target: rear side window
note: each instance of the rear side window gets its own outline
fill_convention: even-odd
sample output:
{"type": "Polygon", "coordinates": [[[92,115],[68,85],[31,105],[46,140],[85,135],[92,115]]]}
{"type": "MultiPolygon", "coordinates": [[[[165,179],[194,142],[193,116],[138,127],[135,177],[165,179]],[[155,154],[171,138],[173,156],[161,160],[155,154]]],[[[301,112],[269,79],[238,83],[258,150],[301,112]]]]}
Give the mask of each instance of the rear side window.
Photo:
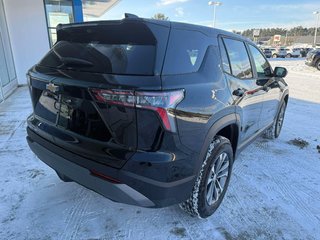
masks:
{"type": "Polygon", "coordinates": [[[236,40],[225,38],[224,37],[224,42],[226,47],[228,56],[229,56],[232,74],[233,75],[238,78],[242,79],[253,78],[251,64],[249,58],[244,42],[236,40]]]}
{"type": "Polygon", "coordinates": [[[156,53],[157,41],[154,35],[149,28],[144,23],[128,22],[111,22],[107,24],[80,25],[62,28],[58,30],[58,41],[44,58],[40,61],[39,65],[60,69],[64,69],[87,72],[112,74],[129,75],[154,75],[155,69],[156,53]]]}
{"type": "Polygon", "coordinates": [[[163,74],[166,75],[181,74],[197,72],[199,69],[203,61],[208,45],[207,40],[205,35],[200,32],[184,30],[172,29],[170,36],[163,70],[163,74]]]}

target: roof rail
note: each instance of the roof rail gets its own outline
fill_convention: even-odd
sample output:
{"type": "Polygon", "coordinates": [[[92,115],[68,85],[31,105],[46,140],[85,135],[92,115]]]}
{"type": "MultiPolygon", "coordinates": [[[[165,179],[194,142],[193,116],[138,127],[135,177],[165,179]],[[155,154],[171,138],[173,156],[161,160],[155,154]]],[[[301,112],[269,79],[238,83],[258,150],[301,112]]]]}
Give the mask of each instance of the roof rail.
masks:
{"type": "Polygon", "coordinates": [[[130,13],[125,13],[125,18],[140,18],[138,16],[130,13]]]}

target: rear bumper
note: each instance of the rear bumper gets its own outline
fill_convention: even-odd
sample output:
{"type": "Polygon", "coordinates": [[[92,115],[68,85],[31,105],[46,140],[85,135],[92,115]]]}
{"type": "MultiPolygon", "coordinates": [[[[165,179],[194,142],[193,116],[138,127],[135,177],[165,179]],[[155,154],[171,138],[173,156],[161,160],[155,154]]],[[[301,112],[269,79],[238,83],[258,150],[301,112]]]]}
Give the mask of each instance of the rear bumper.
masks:
{"type": "MultiPolygon", "coordinates": [[[[121,169],[116,169],[88,159],[70,152],[46,140],[38,135],[29,128],[27,128],[28,135],[27,140],[31,149],[38,157],[42,161],[55,170],[81,185],[96,192],[113,201],[118,202],[145,207],[163,207],[179,203],[188,198],[193,186],[195,180],[195,176],[189,176],[172,182],[162,182],[136,174],[127,170],[121,169]],[[92,174],[93,170],[118,181],[121,183],[115,183],[111,182],[92,174]]],[[[151,169],[154,173],[158,169],[151,169]]],[[[157,172],[160,174],[166,175],[166,173],[157,172]]]]}

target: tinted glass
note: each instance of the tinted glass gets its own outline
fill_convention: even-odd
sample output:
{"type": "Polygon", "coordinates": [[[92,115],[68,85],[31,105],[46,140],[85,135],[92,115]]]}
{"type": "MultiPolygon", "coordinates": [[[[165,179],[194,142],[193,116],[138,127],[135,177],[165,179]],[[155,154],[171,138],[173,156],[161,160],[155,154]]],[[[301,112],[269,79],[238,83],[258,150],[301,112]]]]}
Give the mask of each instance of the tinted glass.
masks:
{"type": "Polygon", "coordinates": [[[223,70],[227,73],[231,74],[231,70],[229,61],[226,51],[224,44],[222,40],[223,39],[219,39],[219,44],[221,56],[223,70]]]}
{"type": "Polygon", "coordinates": [[[260,52],[257,48],[249,44],[249,47],[254,61],[258,77],[261,77],[270,76],[271,70],[270,66],[269,64],[265,58],[260,52]]]}
{"type": "Polygon", "coordinates": [[[252,78],[252,71],[250,62],[248,54],[244,43],[240,41],[226,38],[224,40],[227,51],[230,61],[232,73],[235,77],[243,79],[248,78],[252,78]]]}
{"type": "Polygon", "coordinates": [[[87,43],[74,43],[66,41],[59,41],[39,64],[45,66],[54,68],[74,70],[88,72],[100,73],[121,74],[152,75],[154,70],[155,46],[149,45],[111,44],[87,43]]]}
{"type": "Polygon", "coordinates": [[[134,22],[127,22],[120,24],[111,22],[107,24],[93,25],[82,25],[71,27],[63,27],[58,29],[57,34],[57,42],[48,54],[43,58],[39,64],[47,67],[97,73],[121,74],[126,75],[154,75],[156,48],[156,40],[153,34],[147,26],[143,24],[134,22]]]}
{"type": "Polygon", "coordinates": [[[196,72],[198,71],[202,63],[208,45],[206,41],[206,36],[200,32],[183,30],[174,29],[171,33],[168,47],[164,66],[163,73],[167,75],[174,74],[180,74],[196,72]]]}

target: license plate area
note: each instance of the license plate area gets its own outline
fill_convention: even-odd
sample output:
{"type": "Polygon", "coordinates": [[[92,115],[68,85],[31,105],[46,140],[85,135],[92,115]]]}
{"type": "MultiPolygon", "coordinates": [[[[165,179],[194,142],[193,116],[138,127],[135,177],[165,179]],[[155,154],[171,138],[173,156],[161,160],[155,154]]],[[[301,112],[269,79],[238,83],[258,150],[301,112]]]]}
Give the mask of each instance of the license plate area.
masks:
{"type": "MultiPolygon", "coordinates": [[[[51,92],[47,91],[43,91],[42,93],[38,94],[39,98],[34,107],[35,114],[41,118],[52,123],[56,123],[59,113],[60,105],[59,100],[59,96],[51,92]]],[[[34,90],[34,92],[37,91],[42,91],[40,90],[34,90]]]]}
{"type": "Polygon", "coordinates": [[[59,95],[59,113],[57,117],[57,125],[61,128],[63,128],[72,132],[97,140],[108,141],[111,137],[109,132],[105,124],[101,118],[100,115],[92,103],[92,102],[87,100],[63,95],[59,95]]]}
{"type": "Polygon", "coordinates": [[[70,91],[55,93],[52,92],[39,87],[33,87],[32,93],[34,100],[34,112],[38,119],[44,122],[50,123],[56,127],[57,131],[68,130],[64,133],[72,135],[71,132],[93,139],[103,141],[109,141],[111,137],[110,131],[108,129],[105,122],[102,119],[98,111],[90,99],[87,99],[83,93],[78,96],[71,96],[70,91]]]}
{"type": "Polygon", "coordinates": [[[72,124],[78,120],[80,120],[81,119],[76,119],[77,115],[75,113],[81,104],[82,100],[76,99],[77,98],[68,97],[61,95],[59,97],[59,113],[57,117],[57,125],[66,129],[68,129],[72,128],[72,124]]]}

